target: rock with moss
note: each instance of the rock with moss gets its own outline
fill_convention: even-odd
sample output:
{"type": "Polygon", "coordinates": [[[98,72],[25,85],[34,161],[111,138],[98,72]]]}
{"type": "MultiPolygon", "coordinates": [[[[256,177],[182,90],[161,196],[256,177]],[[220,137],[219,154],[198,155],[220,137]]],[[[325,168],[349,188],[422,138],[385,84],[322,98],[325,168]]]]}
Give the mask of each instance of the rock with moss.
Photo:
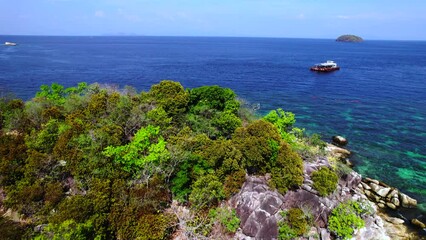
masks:
{"type": "Polygon", "coordinates": [[[351,35],[347,34],[349,35],[345,35],[339,36],[336,40],[336,41],[341,42],[361,42],[364,40],[360,37],[355,35],[351,35]]]}

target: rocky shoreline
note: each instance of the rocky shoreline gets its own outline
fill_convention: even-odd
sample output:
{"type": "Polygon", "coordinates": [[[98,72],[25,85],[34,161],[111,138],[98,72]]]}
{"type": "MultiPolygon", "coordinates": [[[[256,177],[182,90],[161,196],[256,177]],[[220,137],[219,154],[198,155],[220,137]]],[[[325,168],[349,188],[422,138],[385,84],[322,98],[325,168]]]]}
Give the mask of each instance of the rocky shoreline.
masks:
{"type": "Polygon", "coordinates": [[[236,210],[241,220],[240,228],[233,239],[276,239],[278,235],[278,222],[283,219],[278,212],[295,207],[303,209],[316,217],[313,225],[306,235],[298,239],[331,239],[332,235],[327,228],[327,220],[332,209],[345,200],[363,201],[372,207],[372,214],[364,217],[365,226],[354,233],[353,239],[423,239],[417,232],[410,228],[405,220],[388,215],[383,209],[387,208],[394,209],[406,207],[413,208],[417,206],[417,201],[394,188],[374,179],[364,178],[354,170],[340,178],[335,192],[328,197],[321,197],[312,186],[311,173],[324,166],[331,167],[328,158],[333,157],[348,164],[348,158],[351,153],[347,150],[339,146],[328,144],[326,148],[329,153],[329,157],[319,157],[313,162],[304,162],[304,182],[300,189],[289,191],[284,196],[268,187],[268,176],[248,176],[240,192],[228,201],[228,205],[236,210]]]}

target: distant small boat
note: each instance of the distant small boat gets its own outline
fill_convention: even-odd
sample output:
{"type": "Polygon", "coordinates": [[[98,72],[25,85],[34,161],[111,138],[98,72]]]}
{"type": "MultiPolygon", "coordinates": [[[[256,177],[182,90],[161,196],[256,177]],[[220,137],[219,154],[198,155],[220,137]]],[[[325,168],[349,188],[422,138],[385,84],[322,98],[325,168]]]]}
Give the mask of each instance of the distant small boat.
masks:
{"type": "Polygon", "coordinates": [[[329,72],[337,70],[341,69],[340,68],[334,61],[326,61],[328,62],[317,64],[315,65],[310,68],[311,71],[324,72],[329,72]]]}
{"type": "Polygon", "coordinates": [[[10,42],[5,42],[4,44],[7,46],[16,46],[17,44],[18,43],[10,42]]]}

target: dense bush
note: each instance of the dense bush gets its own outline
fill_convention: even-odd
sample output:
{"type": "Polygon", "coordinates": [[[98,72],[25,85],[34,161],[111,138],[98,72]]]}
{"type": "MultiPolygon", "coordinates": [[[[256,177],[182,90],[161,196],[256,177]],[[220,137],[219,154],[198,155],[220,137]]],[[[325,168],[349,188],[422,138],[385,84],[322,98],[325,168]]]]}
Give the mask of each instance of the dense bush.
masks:
{"type": "Polygon", "coordinates": [[[318,170],[313,172],[311,177],[313,181],[313,188],[319,192],[320,196],[326,196],[330,194],[336,189],[338,182],[338,177],[337,175],[334,171],[327,167],[322,167],[318,170]]]}
{"type": "Polygon", "coordinates": [[[281,216],[283,217],[283,220],[279,222],[278,227],[279,227],[278,232],[278,238],[284,240],[294,239],[295,238],[299,236],[303,236],[307,231],[309,226],[309,221],[308,216],[306,216],[302,210],[298,208],[292,208],[285,212],[281,212],[281,216]]]}
{"type": "Polygon", "coordinates": [[[362,206],[358,202],[352,201],[347,201],[349,202],[340,203],[337,207],[333,209],[329,217],[328,222],[328,229],[332,232],[338,237],[345,239],[350,239],[352,236],[355,230],[364,227],[365,223],[360,216],[365,212],[362,206]]]}

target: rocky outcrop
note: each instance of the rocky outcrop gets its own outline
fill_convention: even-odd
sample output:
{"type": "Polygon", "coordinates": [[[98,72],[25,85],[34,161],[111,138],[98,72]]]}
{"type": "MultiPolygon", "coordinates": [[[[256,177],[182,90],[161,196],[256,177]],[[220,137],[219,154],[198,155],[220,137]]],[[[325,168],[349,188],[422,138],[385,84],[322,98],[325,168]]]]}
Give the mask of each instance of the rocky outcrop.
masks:
{"type": "MultiPolygon", "coordinates": [[[[364,201],[375,209],[374,204],[369,202],[366,197],[359,191],[357,186],[361,183],[361,177],[356,171],[346,175],[341,178],[335,192],[329,196],[325,197],[321,197],[312,187],[311,173],[324,166],[328,167],[330,166],[326,158],[317,158],[316,162],[304,162],[304,183],[300,188],[282,195],[268,187],[268,177],[248,176],[240,192],[230,199],[230,206],[236,209],[237,214],[241,221],[240,227],[233,239],[276,239],[278,235],[278,223],[282,218],[279,213],[282,210],[287,210],[291,208],[297,207],[307,211],[315,217],[313,226],[308,233],[308,239],[331,239],[331,234],[327,229],[328,216],[334,207],[335,207],[341,202],[351,199],[357,201],[364,201]]],[[[386,233],[384,228],[382,219],[375,214],[372,214],[364,219],[366,223],[365,228],[359,230],[354,236],[355,239],[390,239],[386,233]]]]}
{"type": "Polygon", "coordinates": [[[252,237],[258,239],[266,239],[277,238],[278,232],[277,224],[279,217],[279,210],[281,209],[284,199],[282,195],[275,191],[270,190],[267,183],[268,182],[267,177],[263,177],[247,176],[246,180],[240,192],[231,199],[231,206],[236,209],[237,214],[241,221],[240,225],[241,229],[240,236],[252,237]]]}
{"type": "Polygon", "coordinates": [[[388,216],[385,214],[379,211],[378,213],[377,211],[377,216],[383,219],[383,226],[388,236],[392,236],[392,240],[401,240],[418,239],[418,236],[413,232],[409,230],[405,223],[405,220],[398,218],[388,216]]]}
{"type": "Polygon", "coordinates": [[[369,178],[364,178],[358,186],[361,192],[365,194],[368,198],[370,200],[374,202],[381,208],[387,207],[392,209],[396,209],[402,207],[409,208],[413,208],[417,206],[417,201],[414,199],[401,192],[397,189],[389,186],[377,180],[369,178]]]}
{"type": "Polygon", "coordinates": [[[342,160],[348,158],[351,154],[351,152],[350,151],[345,149],[331,144],[327,144],[325,150],[332,156],[337,158],[340,160],[342,160]]]}

